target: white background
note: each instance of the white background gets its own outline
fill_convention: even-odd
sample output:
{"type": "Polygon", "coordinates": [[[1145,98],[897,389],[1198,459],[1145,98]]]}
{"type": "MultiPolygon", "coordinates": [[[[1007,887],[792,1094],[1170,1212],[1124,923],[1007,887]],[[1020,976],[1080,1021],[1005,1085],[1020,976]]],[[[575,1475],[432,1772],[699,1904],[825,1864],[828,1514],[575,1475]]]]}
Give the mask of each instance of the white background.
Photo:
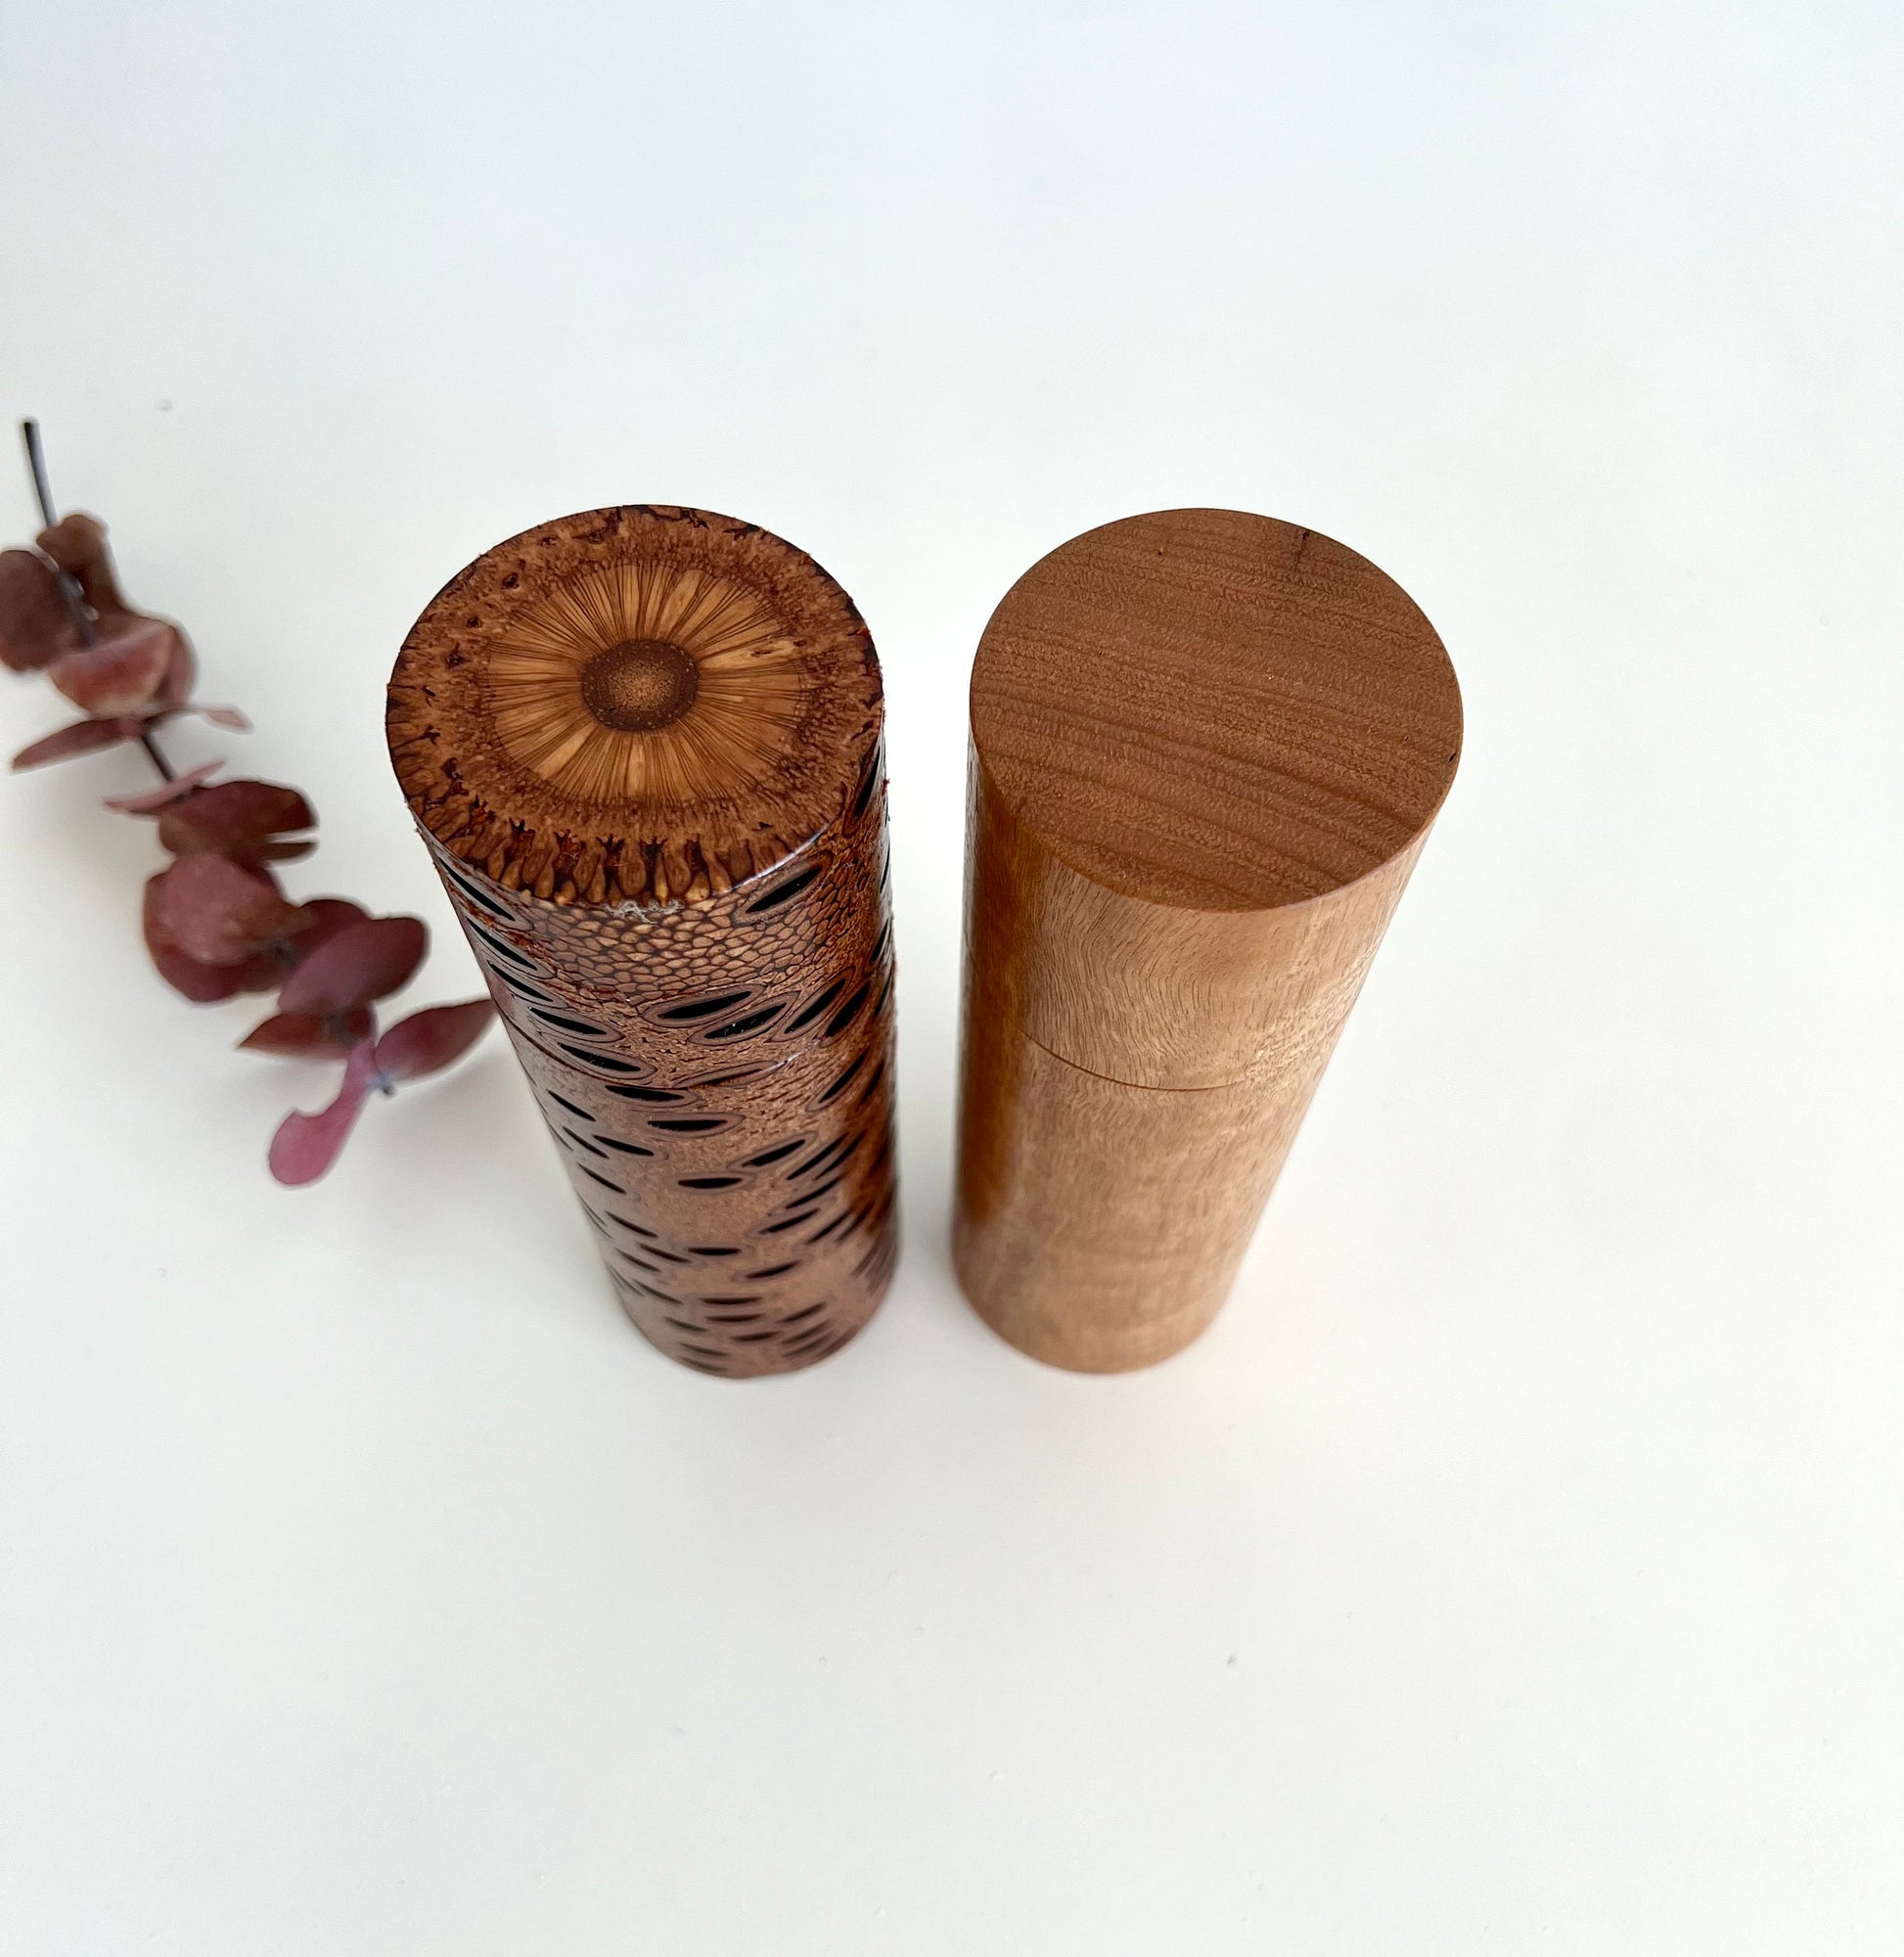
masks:
{"type": "MultiPolygon", "coordinates": [[[[1904,1943],[1900,994],[1904,707],[1899,652],[1904,23],[1891,0],[1277,6],[31,6],[9,0],[0,47],[0,407],[44,419],[61,500],[107,516],[134,597],[191,626],[213,699],[238,700],[259,731],[174,739],[311,792],[326,841],[290,885],[426,912],[438,934],[417,1000],[467,995],[475,977],[387,774],[380,690],[402,631],[440,581],[496,539],[556,513],[621,500],[695,502],[764,523],[814,552],[859,600],[882,647],[890,701],[909,1252],[886,1308],[857,1344],[811,1374],[738,1388],[668,1366],[623,1324],[505,1047],[371,1115],[331,1180],[294,1195],[263,1175],[270,1128],[325,1075],[231,1053],[248,1007],[189,1009],[142,968],[135,906],[157,845],[97,799],[142,779],[129,753],[0,783],[5,1235],[0,1348],[0,1949],[32,1957],[1089,1953],[1869,1953],[1904,1943]],[[963,1307],[946,1265],[966,668],[988,610],[1033,558],[1096,522],[1185,502],[1265,510],[1339,536],[1399,577],[1444,633],[1469,702],[1465,768],[1225,1316],[1190,1353],[1145,1376],[1074,1379],[1019,1357],[963,1307]]],[[[0,690],[9,750],[59,722],[59,703],[34,679],[0,690]]],[[[23,482],[0,469],[5,532],[32,528],[23,482]]]]}

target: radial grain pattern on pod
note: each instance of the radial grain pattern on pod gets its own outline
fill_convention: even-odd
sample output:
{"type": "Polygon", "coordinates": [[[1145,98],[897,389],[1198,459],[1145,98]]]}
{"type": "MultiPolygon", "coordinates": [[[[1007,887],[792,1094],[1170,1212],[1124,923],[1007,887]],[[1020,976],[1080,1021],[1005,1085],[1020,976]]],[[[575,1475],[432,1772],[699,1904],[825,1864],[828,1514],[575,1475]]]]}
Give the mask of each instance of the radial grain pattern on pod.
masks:
{"type": "Polygon", "coordinates": [[[881,673],[869,633],[847,595],[811,558],[760,527],[687,508],[631,505],[560,519],[498,544],[450,580],[407,636],[390,682],[386,731],[398,780],[485,974],[626,1312],[648,1339],[691,1367],[730,1376],[785,1371],[830,1354],[857,1331],[882,1298],[897,1252],[890,1117],[893,966],[886,873],[881,673]]]}
{"type": "Polygon", "coordinates": [[[1196,1337],[1217,1310],[1460,759],[1462,702],[1448,656],[1419,608],[1373,564],[1316,532],[1242,512],[1183,509],[1115,522],[1064,544],[1020,577],[987,624],[973,671],[960,1160],[954,1255],[968,1296],[993,1328],[1033,1355],[1078,1370],[1123,1370],[1163,1358],[1196,1337]]]}

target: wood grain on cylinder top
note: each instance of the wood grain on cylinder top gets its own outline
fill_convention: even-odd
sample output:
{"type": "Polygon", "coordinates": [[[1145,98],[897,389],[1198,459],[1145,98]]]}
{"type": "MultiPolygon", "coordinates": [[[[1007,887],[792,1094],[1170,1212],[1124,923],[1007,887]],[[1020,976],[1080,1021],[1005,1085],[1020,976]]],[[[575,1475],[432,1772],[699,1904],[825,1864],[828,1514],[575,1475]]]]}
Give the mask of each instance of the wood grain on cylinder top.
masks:
{"type": "Polygon", "coordinates": [[[961,1166],[954,1243],[963,1280],[980,1312],[1016,1343],[1060,1364],[1106,1370],[1150,1362],[1193,1338],[1219,1303],[1459,760],[1462,709],[1452,669],[1432,628],[1397,585],[1356,554],[1313,531],[1234,511],[1172,511],[1112,523],[1062,546],[1020,578],[990,620],[974,668],[961,1166]]]}
{"type": "Polygon", "coordinates": [[[646,1337],[687,1365],[730,1376],[788,1370],[825,1356],[850,1338],[881,1300],[897,1252],[890,1126],[892,984],[879,671],[870,639],[849,599],[812,560],[764,530],[710,513],[645,505],[587,513],[539,526],[485,553],[439,593],[408,636],[391,681],[387,731],[398,777],[492,990],[626,1311],[646,1337]]]}

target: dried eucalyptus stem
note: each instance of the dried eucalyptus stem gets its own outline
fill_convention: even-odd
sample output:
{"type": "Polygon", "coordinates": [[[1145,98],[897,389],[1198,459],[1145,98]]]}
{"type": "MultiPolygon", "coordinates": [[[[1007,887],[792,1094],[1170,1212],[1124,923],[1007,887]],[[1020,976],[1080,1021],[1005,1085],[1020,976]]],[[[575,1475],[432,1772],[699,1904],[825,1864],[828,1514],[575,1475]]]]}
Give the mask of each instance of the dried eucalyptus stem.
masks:
{"type": "Polygon", "coordinates": [[[161,778],[158,789],[106,801],[116,812],[155,820],[158,840],[173,861],[147,882],[143,911],[145,944],[161,978],[190,1000],[204,1004],[248,992],[277,991],[279,1008],[239,1043],[249,1051],[343,1063],[336,1099],[318,1113],[287,1115],[270,1145],[270,1167],[281,1183],[305,1184],[327,1172],[369,1096],[448,1067],[480,1036],[495,1010],[488,997],[415,1013],[380,1034],[375,1006],[411,980],[427,952],[427,927],[414,916],[375,916],[347,898],[289,898],[270,866],[309,855],[316,817],[304,796],[284,785],[249,779],[215,780],[221,760],[176,771],[155,738],[159,723],[192,712],[234,731],[249,727],[242,713],[192,700],[198,663],[183,631],[170,620],[132,610],[120,591],[101,522],[84,514],[57,515],[38,423],[28,418],[20,425],[42,526],[32,547],[0,551],[0,661],[15,671],[41,671],[84,716],[31,744],[13,759],[16,771],[129,744],[141,747],[161,778]]]}

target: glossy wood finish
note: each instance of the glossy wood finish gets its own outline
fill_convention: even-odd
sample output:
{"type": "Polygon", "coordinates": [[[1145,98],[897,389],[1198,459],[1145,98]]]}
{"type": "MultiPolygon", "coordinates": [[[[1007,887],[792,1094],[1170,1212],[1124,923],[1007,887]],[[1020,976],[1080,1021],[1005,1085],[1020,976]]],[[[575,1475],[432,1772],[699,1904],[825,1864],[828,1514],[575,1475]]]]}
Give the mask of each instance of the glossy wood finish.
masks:
{"type": "Polygon", "coordinates": [[[1399,587],[1356,554],[1311,531],[1240,512],[1175,510],[1110,524],[1065,544],[1020,578],[988,624],[973,673],[963,1069],[954,1255],[967,1295],[995,1330],[1034,1356],[1082,1371],[1121,1371],[1165,1357],[1195,1337],[1217,1311],[1457,766],[1461,737],[1460,693],[1439,639],[1399,587]]]}
{"type": "Polygon", "coordinates": [[[892,988],[880,674],[871,641],[849,599],[813,561],[766,531],[704,512],[645,506],[591,512],[540,526],[487,551],[436,596],[406,639],[391,680],[386,727],[397,776],[496,1000],[628,1317],[655,1344],[691,1367],[730,1377],[788,1371],[837,1351],[878,1307],[897,1256],[891,1119],[892,988]]]}

